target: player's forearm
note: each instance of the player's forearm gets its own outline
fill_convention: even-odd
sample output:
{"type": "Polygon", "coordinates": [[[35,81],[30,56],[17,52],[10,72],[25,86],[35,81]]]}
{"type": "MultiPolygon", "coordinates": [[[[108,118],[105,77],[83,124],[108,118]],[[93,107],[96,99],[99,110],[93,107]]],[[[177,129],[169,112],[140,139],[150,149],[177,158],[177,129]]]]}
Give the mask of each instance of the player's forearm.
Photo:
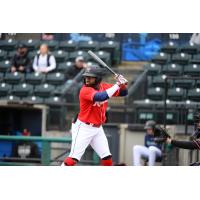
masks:
{"type": "Polygon", "coordinates": [[[188,149],[198,149],[197,144],[195,142],[191,141],[180,141],[172,140],[171,143],[172,145],[179,148],[188,149]]]}

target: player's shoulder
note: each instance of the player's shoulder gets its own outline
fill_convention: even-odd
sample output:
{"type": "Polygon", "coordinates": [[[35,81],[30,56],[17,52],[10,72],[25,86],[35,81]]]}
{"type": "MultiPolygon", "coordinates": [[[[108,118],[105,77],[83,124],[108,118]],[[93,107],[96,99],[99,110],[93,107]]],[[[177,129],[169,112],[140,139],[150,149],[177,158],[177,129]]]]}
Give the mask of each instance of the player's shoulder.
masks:
{"type": "Polygon", "coordinates": [[[80,91],[80,93],[91,92],[89,91],[94,91],[94,88],[85,86],[86,85],[83,85],[80,91]]]}
{"type": "Polygon", "coordinates": [[[105,89],[109,88],[113,86],[113,84],[110,84],[105,82],[101,82],[101,84],[100,84],[103,89],[105,89]]]}

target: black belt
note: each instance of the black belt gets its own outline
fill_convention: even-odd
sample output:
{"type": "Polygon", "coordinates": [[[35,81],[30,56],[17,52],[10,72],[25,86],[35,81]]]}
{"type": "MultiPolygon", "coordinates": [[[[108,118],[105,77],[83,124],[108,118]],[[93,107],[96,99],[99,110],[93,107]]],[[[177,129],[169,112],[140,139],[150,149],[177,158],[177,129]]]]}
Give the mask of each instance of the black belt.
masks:
{"type": "Polygon", "coordinates": [[[85,124],[90,125],[94,127],[100,128],[99,127],[102,125],[100,124],[95,124],[87,122],[85,122],[85,124]]]}

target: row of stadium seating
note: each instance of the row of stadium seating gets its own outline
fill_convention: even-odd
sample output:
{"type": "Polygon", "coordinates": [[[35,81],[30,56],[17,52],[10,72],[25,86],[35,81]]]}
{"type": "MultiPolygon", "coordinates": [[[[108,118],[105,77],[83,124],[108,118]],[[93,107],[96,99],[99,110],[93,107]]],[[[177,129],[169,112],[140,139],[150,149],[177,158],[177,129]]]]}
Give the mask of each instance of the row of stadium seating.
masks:
{"type": "MultiPolygon", "coordinates": [[[[120,60],[120,46],[118,42],[112,41],[101,42],[93,41],[83,41],[76,43],[78,42],[71,41],[73,40],[59,42],[54,40],[51,41],[35,40],[30,39],[25,41],[15,41],[11,39],[8,40],[4,40],[0,41],[0,59],[7,58],[11,58],[14,54],[18,43],[24,43],[28,48],[30,52],[30,56],[31,58],[37,53],[40,44],[44,43],[48,44],[50,50],[58,59],[57,63],[58,62],[60,62],[60,59],[64,61],[63,58],[64,57],[68,59],[73,59],[79,55],[83,54],[82,56],[86,57],[87,60],[88,56],[86,53],[89,50],[95,51],[106,52],[110,54],[111,58],[112,64],[118,64],[120,60]],[[71,52],[77,52],[73,54],[71,52]],[[83,53],[80,52],[83,51],[83,53]]],[[[100,56],[105,56],[101,53],[100,52],[100,56]]]]}
{"type": "Polygon", "coordinates": [[[137,117],[136,121],[139,123],[143,122],[149,119],[153,119],[158,121],[158,123],[163,123],[164,119],[166,116],[167,124],[185,123],[185,119],[190,123],[192,123],[191,116],[190,112],[187,116],[181,112],[186,112],[185,109],[186,107],[190,106],[190,109],[194,109],[198,107],[198,103],[200,99],[200,79],[198,79],[200,72],[200,46],[189,43],[179,47],[175,43],[170,42],[162,46],[160,52],[148,63],[144,65],[144,70],[147,70],[147,81],[145,93],[145,99],[139,100],[139,102],[135,101],[137,117]],[[164,118],[164,114],[163,109],[164,109],[165,87],[167,88],[166,101],[168,109],[165,117],[164,118]],[[185,116],[183,120],[183,116],[185,116]]]}

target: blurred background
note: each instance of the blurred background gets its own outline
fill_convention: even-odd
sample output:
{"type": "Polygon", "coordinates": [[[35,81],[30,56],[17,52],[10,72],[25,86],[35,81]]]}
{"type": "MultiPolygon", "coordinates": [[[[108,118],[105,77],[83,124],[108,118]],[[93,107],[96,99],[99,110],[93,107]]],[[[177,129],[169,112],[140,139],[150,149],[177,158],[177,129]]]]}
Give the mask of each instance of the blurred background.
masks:
{"type": "MultiPolygon", "coordinates": [[[[200,47],[200,38],[199,33],[81,33],[9,33],[0,33],[0,165],[60,165],[69,152],[71,143],[71,123],[74,117],[79,110],[79,102],[78,97],[81,86],[83,69],[81,62],[89,66],[98,65],[87,53],[88,49],[93,51],[118,73],[123,74],[129,81],[128,89],[129,93],[127,97],[110,99],[107,114],[108,120],[104,127],[109,143],[115,165],[133,165],[133,145],[144,144],[144,125],[148,120],[152,120],[166,128],[173,138],[184,140],[189,140],[194,130],[193,119],[193,113],[199,109],[200,89],[200,47]],[[54,59],[48,58],[47,63],[52,67],[51,71],[40,71],[37,67],[37,56],[41,49],[41,44],[46,44],[48,48],[46,53],[52,55],[54,59]]],[[[163,146],[163,158],[156,163],[156,165],[188,165],[198,159],[199,155],[198,151],[182,150],[163,146]]],[[[99,165],[99,158],[89,146],[79,165],[99,165]]],[[[114,83],[113,77],[107,72],[104,81],[114,83]]]]}

